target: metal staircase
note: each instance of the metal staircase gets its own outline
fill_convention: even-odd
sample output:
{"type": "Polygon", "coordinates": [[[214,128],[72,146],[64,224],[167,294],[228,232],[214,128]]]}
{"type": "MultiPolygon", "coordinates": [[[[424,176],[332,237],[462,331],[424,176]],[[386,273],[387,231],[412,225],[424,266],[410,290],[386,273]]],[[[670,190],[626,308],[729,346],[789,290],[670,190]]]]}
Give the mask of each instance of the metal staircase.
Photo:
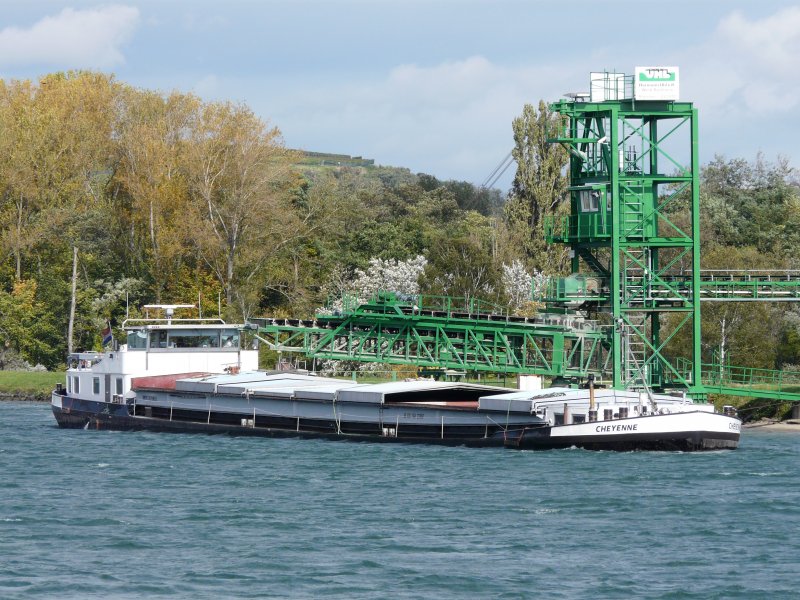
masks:
{"type": "Polygon", "coordinates": [[[630,248],[625,251],[623,255],[623,265],[622,292],[623,302],[632,306],[642,306],[647,296],[647,292],[650,286],[648,264],[648,250],[641,247],[639,248],[630,248]]]}
{"type": "Polygon", "coordinates": [[[637,239],[642,240],[645,234],[645,209],[643,200],[644,194],[644,184],[639,181],[623,181],[620,182],[621,192],[620,194],[622,210],[622,234],[628,238],[637,239]]]}
{"type": "Polygon", "coordinates": [[[649,384],[648,377],[648,371],[647,348],[645,342],[647,335],[647,319],[645,313],[635,313],[628,316],[629,323],[622,325],[622,341],[623,363],[622,367],[624,387],[631,389],[643,389],[649,384]]]}

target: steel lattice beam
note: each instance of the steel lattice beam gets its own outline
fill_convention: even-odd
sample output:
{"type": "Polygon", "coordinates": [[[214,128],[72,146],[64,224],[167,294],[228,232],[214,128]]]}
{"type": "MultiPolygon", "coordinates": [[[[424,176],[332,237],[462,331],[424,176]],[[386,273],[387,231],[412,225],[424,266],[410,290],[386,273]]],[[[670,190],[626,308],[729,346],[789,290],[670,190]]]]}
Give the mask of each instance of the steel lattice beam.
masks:
{"type": "Polygon", "coordinates": [[[548,323],[538,320],[510,317],[501,315],[457,316],[418,309],[415,302],[399,302],[395,299],[381,299],[340,316],[318,316],[313,322],[284,319],[255,319],[260,337],[272,349],[289,352],[299,352],[315,358],[412,365],[469,371],[539,374],[548,376],[583,377],[591,373],[601,379],[608,363],[608,329],[585,324],[576,328],[575,323],[548,323]]]}

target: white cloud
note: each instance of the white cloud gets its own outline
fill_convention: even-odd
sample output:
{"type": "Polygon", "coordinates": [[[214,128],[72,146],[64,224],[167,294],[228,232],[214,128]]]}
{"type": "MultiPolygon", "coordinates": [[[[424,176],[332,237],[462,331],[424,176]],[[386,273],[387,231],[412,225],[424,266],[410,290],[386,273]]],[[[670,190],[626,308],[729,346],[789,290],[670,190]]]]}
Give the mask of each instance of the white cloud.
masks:
{"type": "Polygon", "coordinates": [[[765,114],[796,109],[800,103],[800,79],[796,76],[800,68],[800,7],[790,7],[760,19],[749,19],[737,10],[722,19],[707,43],[692,49],[685,57],[685,63],[691,69],[684,69],[688,86],[699,94],[694,99],[705,108],[730,116],[748,114],[765,114]]]}
{"type": "MultiPolygon", "coordinates": [[[[458,178],[480,183],[507,154],[513,143],[510,121],[520,114],[524,104],[558,100],[566,91],[588,91],[589,72],[619,64],[632,73],[631,50],[601,47],[574,58],[549,55],[541,59],[522,56],[519,64],[501,64],[481,55],[426,65],[404,63],[373,77],[359,80],[312,77],[253,82],[245,89],[235,82],[219,81],[219,90],[234,90],[282,130],[288,145],[313,150],[361,154],[384,164],[404,166],[445,178],[458,178]]],[[[800,80],[794,74],[800,71],[800,8],[790,8],[757,20],[735,12],[721,19],[703,41],[666,55],[650,58],[653,63],[681,65],[681,96],[701,109],[703,162],[719,152],[735,156],[754,156],[759,147],[771,154],[788,151],[779,141],[787,136],[777,115],[800,109],[800,80]]],[[[507,185],[513,173],[513,165],[500,184],[507,185]]]]}
{"type": "Polygon", "coordinates": [[[763,19],[750,21],[737,11],[722,20],[717,30],[717,38],[726,42],[729,47],[738,51],[736,59],[745,61],[763,70],[765,74],[776,75],[786,74],[787,70],[797,67],[800,48],[800,7],[790,7],[763,19]]]}
{"type": "Polygon", "coordinates": [[[104,68],[125,62],[121,48],[132,36],[139,22],[139,10],[132,6],[114,5],[84,10],[65,9],[56,15],[44,17],[29,28],[7,27],[0,31],[0,64],[7,66],[54,65],[72,68],[104,68]]]}
{"type": "MultiPolygon", "coordinates": [[[[314,150],[363,154],[385,164],[408,166],[413,171],[424,171],[440,177],[464,179],[480,183],[506,155],[512,147],[511,120],[520,114],[525,103],[537,103],[540,98],[556,99],[571,86],[575,71],[562,65],[557,68],[533,65],[505,66],[495,64],[481,55],[429,66],[410,64],[397,66],[379,79],[348,85],[320,83],[306,83],[301,91],[296,80],[290,85],[275,85],[269,97],[270,106],[255,107],[283,130],[288,144],[314,150]],[[289,95],[282,97],[280,89],[290,90],[289,95]]],[[[252,98],[264,94],[247,94],[252,98]]]]}

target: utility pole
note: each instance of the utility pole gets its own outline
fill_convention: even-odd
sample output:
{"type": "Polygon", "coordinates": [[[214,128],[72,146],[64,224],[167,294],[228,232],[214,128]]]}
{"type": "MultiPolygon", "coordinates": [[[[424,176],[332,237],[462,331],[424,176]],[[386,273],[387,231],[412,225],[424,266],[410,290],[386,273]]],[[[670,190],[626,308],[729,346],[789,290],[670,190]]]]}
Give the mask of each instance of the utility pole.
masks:
{"type": "Polygon", "coordinates": [[[78,260],[78,246],[73,246],[73,262],[71,294],[71,302],[68,329],[68,353],[72,353],[74,349],[73,340],[74,322],[76,307],[77,270],[78,260]]]}

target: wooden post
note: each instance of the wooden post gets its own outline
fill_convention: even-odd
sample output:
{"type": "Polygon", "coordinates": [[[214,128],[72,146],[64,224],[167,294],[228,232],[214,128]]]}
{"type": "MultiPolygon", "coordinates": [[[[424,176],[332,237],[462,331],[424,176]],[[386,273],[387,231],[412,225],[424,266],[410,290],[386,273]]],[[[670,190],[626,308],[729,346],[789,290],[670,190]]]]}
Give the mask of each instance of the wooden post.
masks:
{"type": "Polygon", "coordinates": [[[71,302],[68,326],[68,353],[71,354],[74,348],[73,341],[73,336],[74,322],[76,307],[77,268],[78,260],[78,249],[76,245],[73,249],[73,260],[71,296],[71,302]]]}

